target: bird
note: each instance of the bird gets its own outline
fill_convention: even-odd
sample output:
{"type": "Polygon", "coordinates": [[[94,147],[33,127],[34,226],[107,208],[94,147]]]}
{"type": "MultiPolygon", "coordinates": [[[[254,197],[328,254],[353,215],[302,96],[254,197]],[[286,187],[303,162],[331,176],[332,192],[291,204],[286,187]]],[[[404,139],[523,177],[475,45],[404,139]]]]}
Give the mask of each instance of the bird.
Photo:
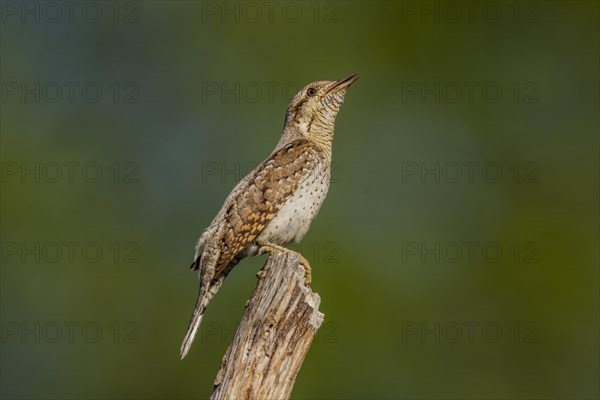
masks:
{"type": "Polygon", "coordinates": [[[305,284],[311,285],[311,268],[305,257],[284,246],[293,243],[299,243],[317,214],[329,189],[333,139],[335,121],[348,89],[358,78],[358,73],[345,78],[334,81],[316,81],[305,86],[292,98],[286,113],[282,135],[270,155],[236,185],[209,226],[203,231],[196,244],[191,270],[198,270],[199,288],[196,304],[180,349],[181,360],[187,355],[198,331],[206,308],[234,266],[246,257],[279,251],[295,253],[305,270],[305,284]]]}

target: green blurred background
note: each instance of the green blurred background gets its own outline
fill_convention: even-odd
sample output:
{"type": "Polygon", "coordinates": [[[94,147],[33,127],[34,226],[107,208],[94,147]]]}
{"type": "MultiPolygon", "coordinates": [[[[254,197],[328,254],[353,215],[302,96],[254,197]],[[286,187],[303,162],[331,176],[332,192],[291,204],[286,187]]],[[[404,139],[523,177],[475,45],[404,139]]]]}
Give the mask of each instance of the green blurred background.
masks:
{"type": "Polygon", "coordinates": [[[2,1],[1,50],[2,263],[1,276],[1,394],[3,398],[143,399],[208,398],[222,356],[232,338],[266,256],[241,262],[210,306],[198,341],[185,361],[179,361],[179,348],[197,293],[196,275],[188,271],[195,243],[239,178],[270,153],[280,134],[287,105],[297,88],[315,80],[338,79],[358,71],[362,77],[348,92],[336,126],[333,181],[328,198],[299,249],[313,265],[313,289],[321,295],[325,323],[298,376],[293,398],[583,399],[599,397],[598,199],[599,7],[596,1],[500,2],[196,2],[192,1],[86,2],[59,3],[2,1]]]}

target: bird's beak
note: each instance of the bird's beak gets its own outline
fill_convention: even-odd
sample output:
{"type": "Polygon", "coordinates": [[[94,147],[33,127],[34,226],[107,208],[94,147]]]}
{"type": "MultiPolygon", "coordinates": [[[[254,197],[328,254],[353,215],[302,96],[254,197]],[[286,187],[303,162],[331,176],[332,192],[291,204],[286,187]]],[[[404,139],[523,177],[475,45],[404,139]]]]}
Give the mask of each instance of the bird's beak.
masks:
{"type": "Polygon", "coordinates": [[[328,93],[332,91],[335,91],[347,88],[359,78],[359,75],[356,73],[347,77],[337,81],[328,89],[326,93],[328,93]]]}

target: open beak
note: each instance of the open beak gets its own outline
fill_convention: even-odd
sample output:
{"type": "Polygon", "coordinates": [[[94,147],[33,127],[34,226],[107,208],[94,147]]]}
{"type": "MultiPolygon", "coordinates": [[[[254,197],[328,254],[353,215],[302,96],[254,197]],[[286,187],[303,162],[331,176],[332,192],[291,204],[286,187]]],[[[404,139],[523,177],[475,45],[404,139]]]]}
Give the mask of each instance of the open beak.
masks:
{"type": "Polygon", "coordinates": [[[328,89],[326,93],[339,90],[344,89],[348,87],[357,80],[358,80],[359,76],[357,73],[354,74],[347,77],[337,81],[328,89]]]}

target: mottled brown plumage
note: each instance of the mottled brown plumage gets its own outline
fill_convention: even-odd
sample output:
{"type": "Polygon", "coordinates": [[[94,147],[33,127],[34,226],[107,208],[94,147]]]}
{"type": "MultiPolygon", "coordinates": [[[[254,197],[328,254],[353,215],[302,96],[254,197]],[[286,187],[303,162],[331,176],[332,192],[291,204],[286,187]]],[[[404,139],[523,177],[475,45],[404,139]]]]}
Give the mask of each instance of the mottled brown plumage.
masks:
{"type": "MultiPolygon", "coordinates": [[[[275,250],[291,251],[283,246],[293,242],[299,242],[305,234],[323,202],[329,186],[331,155],[335,119],[343,101],[347,89],[359,76],[353,75],[338,81],[319,81],[306,86],[292,100],[287,113],[282,137],[271,155],[236,185],[209,227],[204,231],[197,243],[192,269],[199,269],[200,286],[198,298],[188,331],[181,346],[181,358],[185,357],[194,339],[206,307],[232,268],[245,257],[275,250]]],[[[307,283],[310,283],[310,268],[307,261],[300,254],[300,259],[307,271],[307,283]]]]}

